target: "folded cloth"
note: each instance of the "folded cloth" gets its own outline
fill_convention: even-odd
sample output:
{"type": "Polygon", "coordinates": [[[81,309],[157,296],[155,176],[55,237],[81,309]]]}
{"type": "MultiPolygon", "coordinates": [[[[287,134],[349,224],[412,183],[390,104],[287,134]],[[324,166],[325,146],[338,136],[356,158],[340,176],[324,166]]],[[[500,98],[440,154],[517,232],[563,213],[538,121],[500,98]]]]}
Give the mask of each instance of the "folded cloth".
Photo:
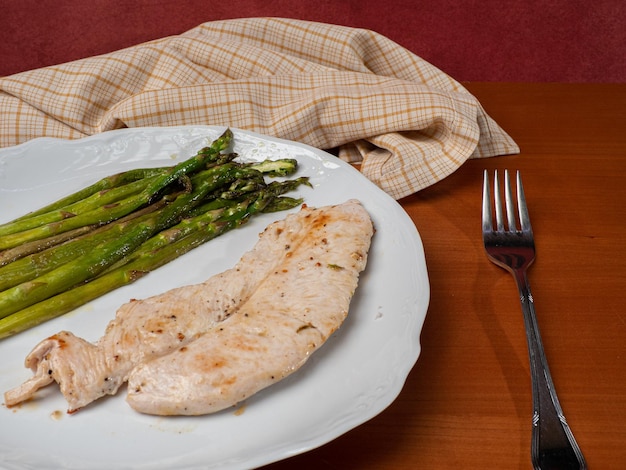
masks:
{"type": "Polygon", "coordinates": [[[361,165],[361,172],[397,200],[432,184],[455,171],[467,158],[519,153],[517,145],[483,109],[475,97],[447,74],[385,37],[368,30],[282,18],[249,18],[205,23],[181,35],[164,38],[107,54],[0,78],[0,148],[43,136],[72,139],[124,127],[191,125],[218,125],[239,128],[301,142],[323,149],[337,149],[339,158],[361,165]]]}

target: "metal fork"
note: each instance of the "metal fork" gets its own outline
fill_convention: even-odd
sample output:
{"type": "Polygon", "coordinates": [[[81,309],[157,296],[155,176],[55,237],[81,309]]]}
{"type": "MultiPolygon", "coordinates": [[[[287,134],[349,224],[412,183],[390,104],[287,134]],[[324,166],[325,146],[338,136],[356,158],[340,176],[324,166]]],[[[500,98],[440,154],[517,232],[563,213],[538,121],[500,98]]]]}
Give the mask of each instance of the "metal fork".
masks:
{"type": "Polygon", "coordinates": [[[535,470],[586,469],[586,462],[563,414],[549,370],[535,314],[534,303],[528,282],[527,269],[535,259],[535,251],[534,240],[521,180],[520,173],[516,174],[517,200],[517,207],[519,215],[519,229],[517,223],[513,194],[507,169],[504,174],[504,189],[506,212],[506,225],[504,220],[498,172],[495,172],[494,181],[495,228],[492,219],[492,208],[488,173],[485,169],[483,187],[482,228],[485,249],[490,260],[511,273],[515,279],[519,290],[526,331],[530,362],[533,407],[531,453],[531,459],[535,470]]]}

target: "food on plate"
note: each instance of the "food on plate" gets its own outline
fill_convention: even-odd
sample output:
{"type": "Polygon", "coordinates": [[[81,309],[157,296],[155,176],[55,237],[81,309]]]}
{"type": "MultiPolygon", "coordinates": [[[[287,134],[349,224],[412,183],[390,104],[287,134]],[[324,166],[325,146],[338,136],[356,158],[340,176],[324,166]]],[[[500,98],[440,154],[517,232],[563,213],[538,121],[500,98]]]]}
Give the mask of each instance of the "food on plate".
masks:
{"type": "Polygon", "coordinates": [[[67,332],[61,332],[40,342],[26,358],[25,365],[33,370],[34,376],[18,387],[5,393],[5,405],[11,406],[31,398],[39,388],[57,381],[72,413],[104,395],[115,394],[123,382],[128,382],[127,401],[138,412],[160,415],[197,415],[211,413],[232,406],[299,369],[345,320],[361,272],[365,267],[374,229],[368,213],[358,201],[351,200],[341,204],[317,208],[303,206],[301,210],[269,225],[260,235],[257,243],[234,267],[197,285],[180,287],[144,300],[132,300],[120,308],[99,341],[92,344],[67,332]]]}
{"type": "Polygon", "coordinates": [[[192,157],[172,167],[151,169],[133,169],[107,178],[41,209],[4,224],[0,225],[0,338],[7,337],[67,312],[105,293],[131,282],[195,247],[244,223],[257,213],[291,209],[303,201],[281,195],[309,182],[306,177],[266,182],[265,177],[289,176],[297,170],[297,161],[290,158],[246,163],[235,161],[236,154],[222,152],[230,146],[233,135],[228,129],[209,146],[201,149],[192,157]]]}

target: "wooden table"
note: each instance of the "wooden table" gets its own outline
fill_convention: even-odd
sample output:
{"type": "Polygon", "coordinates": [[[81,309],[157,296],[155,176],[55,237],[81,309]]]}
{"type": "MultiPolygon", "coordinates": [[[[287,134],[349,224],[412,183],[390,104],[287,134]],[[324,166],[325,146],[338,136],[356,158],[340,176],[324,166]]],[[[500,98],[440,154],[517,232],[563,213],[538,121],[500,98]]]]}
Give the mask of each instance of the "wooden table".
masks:
{"type": "Polygon", "coordinates": [[[521,169],[539,256],[529,274],[548,360],[564,412],[592,470],[624,469],[626,464],[626,84],[533,84],[471,83],[466,86],[521,147],[521,155],[469,161],[456,172],[438,184],[400,201],[418,228],[423,241],[431,285],[430,305],[421,337],[422,352],[399,397],[380,415],[321,448],[266,467],[270,469],[483,469],[530,469],[531,394],[527,348],[518,296],[512,276],[488,261],[483,250],[480,227],[482,169],[521,169]]]}

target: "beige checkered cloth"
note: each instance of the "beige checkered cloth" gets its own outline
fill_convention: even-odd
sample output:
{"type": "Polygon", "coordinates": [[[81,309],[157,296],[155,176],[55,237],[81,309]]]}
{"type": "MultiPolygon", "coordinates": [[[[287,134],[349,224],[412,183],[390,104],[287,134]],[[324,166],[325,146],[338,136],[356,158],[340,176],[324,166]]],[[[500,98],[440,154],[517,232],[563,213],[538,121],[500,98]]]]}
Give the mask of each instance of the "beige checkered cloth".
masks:
{"type": "Polygon", "coordinates": [[[323,149],[339,149],[339,157],[351,163],[361,162],[361,172],[396,199],[409,195],[449,175],[468,158],[518,153],[518,146],[485,112],[477,100],[452,78],[392,41],[372,31],[311,22],[273,18],[251,18],[205,23],[179,36],[168,37],[104,55],[0,78],[0,147],[18,144],[36,137],[46,136],[73,139],[123,127],[190,125],[205,124],[245,129],[304,143],[323,149]]]}

